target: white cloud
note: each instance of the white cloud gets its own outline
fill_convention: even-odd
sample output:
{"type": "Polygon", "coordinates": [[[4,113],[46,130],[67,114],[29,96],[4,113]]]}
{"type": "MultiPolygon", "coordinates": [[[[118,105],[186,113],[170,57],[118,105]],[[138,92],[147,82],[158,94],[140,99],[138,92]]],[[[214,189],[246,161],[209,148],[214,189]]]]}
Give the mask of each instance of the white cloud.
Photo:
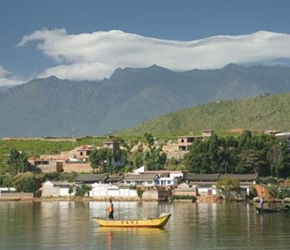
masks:
{"type": "Polygon", "coordinates": [[[106,32],[96,32],[89,34],[68,35],[65,29],[60,29],[50,30],[44,29],[23,37],[22,41],[17,46],[24,46],[33,41],[38,41],[37,48],[42,51],[45,56],[51,59],[56,63],[55,67],[50,68],[39,74],[42,77],[53,75],[63,79],[65,78],[75,80],[86,79],[90,80],[99,79],[110,76],[117,67],[147,67],[154,64],[174,70],[181,71],[195,69],[210,69],[221,68],[230,63],[244,64],[254,62],[261,62],[274,60],[278,58],[286,59],[290,59],[290,35],[262,31],[248,35],[232,36],[217,36],[194,41],[177,41],[163,40],[146,37],[114,30],[106,32]]]}
{"type": "Polygon", "coordinates": [[[94,80],[99,79],[101,75],[102,76],[101,78],[110,76],[108,73],[113,71],[115,69],[109,68],[108,69],[108,65],[104,65],[100,63],[97,62],[93,63],[76,63],[69,65],[62,65],[46,69],[44,72],[40,73],[38,77],[45,78],[54,75],[61,79],[85,80],[94,80]]]}
{"type": "Polygon", "coordinates": [[[9,87],[18,85],[24,83],[24,81],[11,76],[9,71],[5,70],[0,64],[0,87],[9,87]]]}

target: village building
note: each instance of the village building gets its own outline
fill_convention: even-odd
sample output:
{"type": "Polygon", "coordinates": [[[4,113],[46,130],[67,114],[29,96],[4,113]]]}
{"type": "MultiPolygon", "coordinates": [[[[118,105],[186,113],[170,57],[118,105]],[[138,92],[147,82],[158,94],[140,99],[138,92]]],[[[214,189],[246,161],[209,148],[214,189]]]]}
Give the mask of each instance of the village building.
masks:
{"type": "Polygon", "coordinates": [[[189,183],[196,188],[197,192],[197,195],[214,195],[218,193],[218,191],[216,188],[216,183],[226,177],[238,180],[241,188],[246,191],[245,192],[245,196],[250,194],[250,187],[254,185],[259,182],[259,179],[258,174],[199,174],[187,173],[184,178],[185,183],[189,183]]]}
{"type": "Polygon", "coordinates": [[[213,135],[213,131],[211,130],[203,130],[201,134],[201,136],[195,136],[191,134],[187,136],[179,136],[178,139],[178,149],[181,151],[186,151],[186,152],[190,151],[191,146],[193,142],[197,139],[204,139],[212,136],[213,135]]]}
{"type": "Polygon", "coordinates": [[[178,139],[178,149],[181,151],[190,151],[191,146],[194,141],[194,140],[203,138],[200,136],[195,136],[191,135],[189,136],[179,136],[178,139]]]}
{"type": "Polygon", "coordinates": [[[101,183],[105,183],[108,178],[108,174],[104,173],[106,174],[81,174],[77,176],[76,175],[75,182],[77,184],[88,184],[101,183]]]}
{"type": "Polygon", "coordinates": [[[219,180],[220,174],[199,174],[187,173],[184,178],[185,183],[189,183],[194,186],[197,191],[197,195],[215,195],[217,192],[215,188],[215,185],[218,180],[219,180]]]}
{"type": "Polygon", "coordinates": [[[250,187],[255,185],[259,183],[259,177],[258,173],[255,173],[251,174],[221,174],[219,178],[220,179],[222,179],[226,177],[233,179],[237,179],[239,181],[240,187],[246,191],[246,195],[250,195],[250,187]]]}
{"type": "Polygon", "coordinates": [[[159,178],[158,177],[158,181],[157,186],[164,186],[162,187],[170,186],[175,187],[180,183],[182,182],[184,175],[188,171],[179,171],[161,170],[147,170],[147,168],[146,166],[142,166],[134,171],[134,173],[145,174],[157,174],[159,178]]]}
{"type": "Polygon", "coordinates": [[[95,198],[103,199],[107,199],[107,197],[110,197],[114,199],[137,199],[138,197],[137,191],[134,189],[125,188],[121,188],[115,185],[109,184],[100,184],[96,183],[91,185],[92,186],[92,190],[89,192],[89,196],[95,198]]]}
{"type": "Polygon", "coordinates": [[[36,172],[48,173],[49,172],[69,172],[67,173],[76,172],[92,172],[92,168],[91,168],[89,160],[89,156],[90,152],[95,148],[89,145],[83,145],[70,151],[63,152],[58,155],[42,155],[38,158],[34,157],[29,158],[30,169],[36,172]]]}
{"type": "Polygon", "coordinates": [[[74,192],[70,193],[71,188],[73,187],[73,183],[70,183],[66,181],[51,181],[47,180],[41,184],[42,188],[41,189],[42,193],[42,197],[65,197],[69,196],[74,195],[74,192]]]}
{"type": "Polygon", "coordinates": [[[158,186],[159,181],[158,183],[159,178],[158,174],[154,173],[131,173],[124,176],[124,185],[131,186],[152,187],[154,187],[158,186]]]}
{"type": "Polygon", "coordinates": [[[181,182],[176,188],[172,190],[172,194],[176,196],[198,196],[198,191],[197,186],[192,184],[193,183],[189,183],[181,182]]]}

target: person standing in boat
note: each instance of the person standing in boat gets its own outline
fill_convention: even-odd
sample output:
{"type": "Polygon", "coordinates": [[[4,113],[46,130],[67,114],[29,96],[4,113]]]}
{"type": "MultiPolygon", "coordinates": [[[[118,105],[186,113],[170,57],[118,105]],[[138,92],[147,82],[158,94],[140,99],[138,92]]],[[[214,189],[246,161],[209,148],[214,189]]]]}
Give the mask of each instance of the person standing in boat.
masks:
{"type": "Polygon", "coordinates": [[[260,208],[263,209],[264,205],[264,198],[262,197],[260,201],[260,208]]]}
{"type": "Polygon", "coordinates": [[[112,202],[112,199],[109,199],[109,203],[110,203],[107,209],[105,210],[108,211],[109,215],[109,219],[113,220],[115,218],[113,217],[114,211],[114,206],[112,202]]]}

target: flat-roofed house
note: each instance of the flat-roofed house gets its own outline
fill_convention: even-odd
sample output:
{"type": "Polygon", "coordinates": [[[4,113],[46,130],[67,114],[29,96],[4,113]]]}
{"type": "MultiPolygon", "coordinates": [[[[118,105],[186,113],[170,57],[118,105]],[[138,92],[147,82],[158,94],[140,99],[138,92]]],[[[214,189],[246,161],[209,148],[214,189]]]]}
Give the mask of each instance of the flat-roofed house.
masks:
{"type": "Polygon", "coordinates": [[[179,151],[190,151],[191,146],[194,141],[194,140],[203,138],[200,136],[196,136],[190,135],[188,136],[179,136],[178,139],[178,147],[179,151]]]}
{"type": "Polygon", "coordinates": [[[178,139],[178,147],[179,151],[190,151],[191,146],[193,142],[197,139],[204,139],[212,136],[213,135],[213,131],[211,130],[203,130],[201,136],[187,135],[189,136],[179,136],[178,139]]]}
{"type": "Polygon", "coordinates": [[[64,152],[59,153],[61,154],[55,155],[40,155],[40,158],[32,157],[29,160],[32,170],[38,172],[56,172],[54,171],[61,172],[92,172],[92,169],[90,165],[89,158],[90,153],[93,149],[93,147],[89,145],[82,145],[70,151],[64,152]]]}

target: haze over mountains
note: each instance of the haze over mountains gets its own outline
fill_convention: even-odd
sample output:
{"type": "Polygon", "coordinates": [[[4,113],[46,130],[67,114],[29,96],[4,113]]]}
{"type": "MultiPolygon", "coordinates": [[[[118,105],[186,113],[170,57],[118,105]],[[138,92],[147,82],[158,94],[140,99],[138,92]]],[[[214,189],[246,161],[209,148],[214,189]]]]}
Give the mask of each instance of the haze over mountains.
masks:
{"type": "Polygon", "coordinates": [[[76,81],[61,80],[53,76],[45,79],[36,79],[24,84],[0,92],[0,137],[29,137],[90,136],[107,134],[111,132],[131,127],[159,116],[190,107],[215,101],[240,99],[252,96],[290,92],[290,68],[278,66],[255,66],[247,67],[231,64],[221,69],[211,70],[194,70],[182,72],[176,72],[154,65],[148,68],[133,68],[117,69],[110,78],[99,81],[76,81]]]}

